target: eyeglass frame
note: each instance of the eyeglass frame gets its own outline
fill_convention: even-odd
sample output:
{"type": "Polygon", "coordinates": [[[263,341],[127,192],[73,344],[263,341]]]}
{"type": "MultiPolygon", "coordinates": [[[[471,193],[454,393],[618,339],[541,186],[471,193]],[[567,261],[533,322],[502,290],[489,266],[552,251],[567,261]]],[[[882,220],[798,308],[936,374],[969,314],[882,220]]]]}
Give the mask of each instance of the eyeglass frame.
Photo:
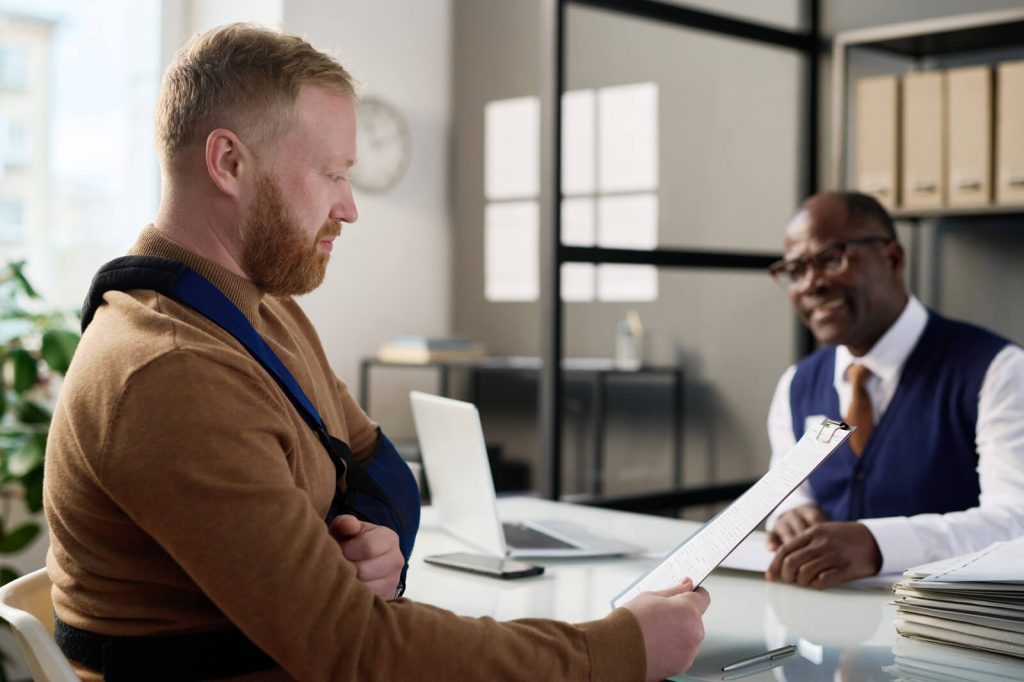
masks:
{"type": "Polygon", "coordinates": [[[884,235],[872,235],[836,242],[825,246],[810,255],[791,259],[781,259],[771,264],[768,269],[772,279],[785,289],[791,289],[799,284],[805,277],[811,265],[820,271],[830,276],[841,274],[849,267],[848,258],[848,250],[850,246],[878,243],[888,244],[897,240],[894,236],[884,235]],[[829,252],[838,249],[839,258],[838,267],[829,268],[821,262],[824,255],[829,252]],[[798,263],[803,268],[799,275],[794,278],[788,267],[798,263]]]}

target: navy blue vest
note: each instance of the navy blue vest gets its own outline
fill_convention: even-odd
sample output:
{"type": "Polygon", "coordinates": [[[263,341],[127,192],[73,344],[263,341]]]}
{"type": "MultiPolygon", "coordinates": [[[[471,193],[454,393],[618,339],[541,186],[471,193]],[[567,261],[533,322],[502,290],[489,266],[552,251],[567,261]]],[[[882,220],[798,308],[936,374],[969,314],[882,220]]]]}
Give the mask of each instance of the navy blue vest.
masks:
{"type": "MultiPolygon", "coordinates": [[[[1010,342],[978,327],[947,319],[931,312],[921,337],[907,359],[895,394],[859,458],[844,444],[809,477],[815,498],[834,521],[957,511],[977,506],[979,498],[975,436],[980,388],[992,359],[1010,342]]],[[[825,347],[798,363],[790,391],[793,431],[797,440],[804,434],[806,417],[820,415],[840,420],[838,397],[834,387],[835,347],[825,347]]]]}

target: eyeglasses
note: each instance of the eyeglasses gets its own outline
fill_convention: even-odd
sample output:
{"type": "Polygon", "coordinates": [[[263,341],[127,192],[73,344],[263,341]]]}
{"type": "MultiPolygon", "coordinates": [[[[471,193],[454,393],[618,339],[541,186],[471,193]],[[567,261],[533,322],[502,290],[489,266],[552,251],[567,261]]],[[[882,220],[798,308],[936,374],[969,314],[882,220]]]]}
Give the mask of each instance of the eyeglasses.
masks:
{"type": "Polygon", "coordinates": [[[887,244],[894,241],[894,237],[877,235],[843,241],[826,246],[809,256],[778,261],[769,266],[769,272],[777,283],[784,288],[792,288],[803,280],[809,269],[812,265],[823,274],[830,276],[838,275],[846,270],[849,264],[848,250],[850,246],[877,243],[887,244]]]}

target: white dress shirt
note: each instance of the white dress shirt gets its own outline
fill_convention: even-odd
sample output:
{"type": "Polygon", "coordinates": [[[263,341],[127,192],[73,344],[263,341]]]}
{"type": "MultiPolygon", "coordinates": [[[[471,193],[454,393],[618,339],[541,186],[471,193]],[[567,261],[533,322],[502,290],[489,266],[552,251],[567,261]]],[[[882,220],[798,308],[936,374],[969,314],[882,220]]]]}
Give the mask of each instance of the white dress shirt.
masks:
{"type": "MultiPolygon", "coordinates": [[[[862,520],[875,537],[882,554],[881,573],[897,573],[915,565],[978,550],[994,542],[1024,535],[1024,350],[1012,343],[997,354],[988,368],[980,390],[975,442],[979,460],[977,468],[980,486],[979,506],[964,511],[862,520]]],[[[846,377],[847,369],[854,361],[866,365],[871,372],[866,388],[871,399],[876,424],[891,402],[906,360],[917,343],[926,325],[928,313],[919,300],[911,296],[906,307],[897,320],[866,355],[856,359],[844,345],[836,348],[834,384],[839,400],[840,414],[845,414],[851,400],[852,388],[846,377]]],[[[789,390],[796,367],[791,365],[779,380],[769,412],[768,429],[772,449],[771,466],[795,444],[789,390]]],[[[768,517],[769,530],[781,514],[797,506],[815,502],[810,484],[806,481],[768,517]]]]}

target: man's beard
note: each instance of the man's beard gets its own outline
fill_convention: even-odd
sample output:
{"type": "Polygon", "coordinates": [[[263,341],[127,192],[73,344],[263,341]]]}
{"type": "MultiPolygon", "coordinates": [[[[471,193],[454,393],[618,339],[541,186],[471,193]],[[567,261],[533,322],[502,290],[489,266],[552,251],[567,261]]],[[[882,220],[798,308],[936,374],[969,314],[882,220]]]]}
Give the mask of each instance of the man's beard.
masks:
{"type": "Polygon", "coordinates": [[[307,293],[318,287],[323,281],[330,254],[321,250],[318,246],[322,240],[340,235],[340,225],[332,221],[325,222],[318,231],[315,239],[310,243],[300,227],[288,214],[279,185],[266,173],[259,179],[257,197],[245,221],[242,252],[242,265],[252,281],[264,292],[277,296],[293,296],[307,293]]]}

